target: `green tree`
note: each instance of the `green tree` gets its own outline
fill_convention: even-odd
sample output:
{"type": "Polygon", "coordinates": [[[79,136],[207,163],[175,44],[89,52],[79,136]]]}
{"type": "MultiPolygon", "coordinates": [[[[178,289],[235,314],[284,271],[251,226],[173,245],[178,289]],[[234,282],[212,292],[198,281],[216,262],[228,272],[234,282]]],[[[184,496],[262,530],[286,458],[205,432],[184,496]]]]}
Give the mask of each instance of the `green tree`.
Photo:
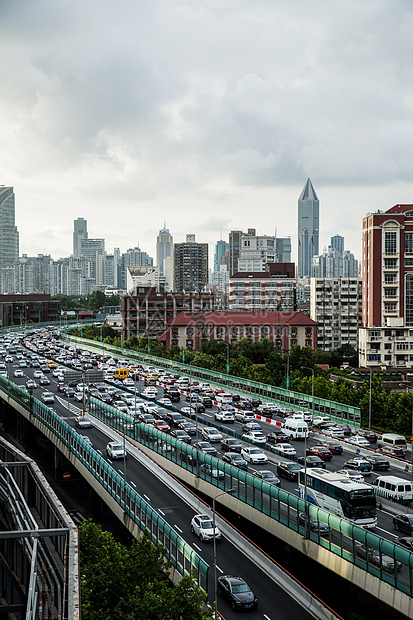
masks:
{"type": "Polygon", "coordinates": [[[89,296],[88,305],[89,309],[95,311],[93,312],[98,312],[106,303],[106,296],[103,292],[103,291],[96,290],[89,296]]]}

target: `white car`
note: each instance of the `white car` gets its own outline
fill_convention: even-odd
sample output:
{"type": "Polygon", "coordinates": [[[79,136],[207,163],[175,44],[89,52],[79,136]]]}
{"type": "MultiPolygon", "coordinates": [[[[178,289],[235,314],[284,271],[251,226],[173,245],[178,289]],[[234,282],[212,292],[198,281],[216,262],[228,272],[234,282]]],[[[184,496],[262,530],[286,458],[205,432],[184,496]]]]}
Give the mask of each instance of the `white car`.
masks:
{"type": "Polygon", "coordinates": [[[216,421],[220,421],[224,423],[234,423],[235,419],[233,413],[229,411],[225,410],[216,411],[214,417],[216,421]]]}
{"type": "Polygon", "coordinates": [[[258,444],[265,444],[266,442],[266,438],[265,436],[262,432],[258,431],[254,431],[252,430],[242,435],[242,439],[251,443],[258,444]]]}
{"type": "Polygon", "coordinates": [[[41,370],[37,370],[33,372],[33,377],[34,379],[38,379],[42,377],[43,376],[43,372],[41,370]]]}
{"type": "Polygon", "coordinates": [[[49,392],[43,392],[41,396],[41,399],[43,403],[47,404],[51,404],[55,402],[55,398],[53,393],[49,392]]]}
{"type": "Polygon", "coordinates": [[[196,413],[196,411],[194,407],[193,407],[185,406],[187,407],[182,407],[180,410],[180,412],[186,415],[195,415],[196,413]]]}
{"type": "Polygon", "coordinates": [[[134,406],[135,400],[135,398],[133,394],[125,394],[122,396],[122,400],[129,406],[127,407],[134,406]]]}
{"type": "Polygon", "coordinates": [[[149,391],[145,390],[142,394],[145,398],[150,399],[155,399],[157,395],[157,391],[149,391]]]}
{"type": "Polygon", "coordinates": [[[214,529],[213,521],[210,515],[206,514],[197,514],[192,518],[191,523],[191,531],[198,536],[201,541],[209,541],[215,539],[219,540],[221,537],[221,533],[217,525],[214,529]]]}
{"type": "Polygon", "coordinates": [[[284,456],[295,456],[296,454],[296,450],[291,444],[287,443],[279,443],[274,446],[273,451],[278,454],[284,456]]]}
{"type": "Polygon", "coordinates": [[[106,455],[114,460],[117,459],[122,459],[126,457],[126,453],[123,447],[123,445],[117,442],[109,442],[106,447],[106,455]]]}
{"type": "Polygon", "coordinates": [[[85,415],[81,415],[77,417],[74,424],[80,428],[90,428],[91,426],[91,422],[90,418],[85,415]]]}
{"type": "Polygon", "coordinates": [[[202,436],[206,441],[213,442],[218,442],[222,440],[222,435],[216,428],[212,427],[206,427],[202,429],[202,436]]]}
{"type": "Polygon", "coordinates": [[[134,380],[128,377],[125,380],[124,378],[123,385],[126,387],[134,387],[135,383],[134,380]]]}
{"type": "Polygon", "coordinates": [[[145,412],[154,415],[158,412],[158,405],[152,402],[147,402],[142,407],[145,412]]]}
{"type": "Polygon", "coordinates": [[[323,429],[323,432],[328,435],[342,439],[344,438],[344,432],[342,428],[333,425],[330,427],[326,427],[328,428],[323,429]]]}
{"type": "Polygon", "coordinates": [[[342,469],[335,472],[335,473],[339,474],[347,478],[352,481],[357,482],[364,483],[364,476],[355,470],[350,470],[342,469]]]}
{"type": "Polygon", "coordinates": [[[168,398],[164,397],[166,398],[162,398],[158,401],[163,407],[167,407],[172,406],[172,401],[168,398]]]}
{"type": "Polygon", "coordinates": [[[83,392],[75,392],[74,396],[74,400],[78,402],[83,402],[83,401],[84,396],[86,401],[87,397],[87,394],[84,395],[83,392]]]}
{"type": "Polygon", "coordinates": [[[370,447],[370,442],[365,438],[361,436],[357,435],[355,435],[349,439],[350,443],[353,443],[359,446],[364,447],[370,447]]]}
{"type": "Polygon", "coordinates": [[[266,455],[257,447],[245,447],[241,450],[241,454],[247,462],[258,463],[267,463],[268,459],[267,455],[266,455]]]}
{"type": "Polygon", "coordinates": [[[14,371],[14,377],[19,378],[19,377],[23,377],[24,375],[23,371],[21,369],[17,369],[15,370],[14,371]]]}

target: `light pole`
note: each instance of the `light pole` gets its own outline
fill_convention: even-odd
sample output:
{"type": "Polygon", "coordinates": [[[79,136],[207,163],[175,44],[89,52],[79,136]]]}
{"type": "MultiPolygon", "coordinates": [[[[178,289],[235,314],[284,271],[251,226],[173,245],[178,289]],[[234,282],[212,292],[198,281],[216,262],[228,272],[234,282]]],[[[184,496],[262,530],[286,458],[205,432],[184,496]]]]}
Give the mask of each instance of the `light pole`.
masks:
{"type": "Polygon", "coordinates": [[[217,618],[217,565],[216,542],[215,530],[216,526],[216,519],[215,502],[217,498],[223,495],[228,494],[234,493],[236,491],[235,487],[230,489],[219,493],[213,497],[213,504],[212,508],[213,512],[213,531],[214,535],[213,542],[213,555],[214,577],[214,589],[215,611],[215,618],[217,618]]]}
{"type": "Polygon", "coordinates": [[[229,375],[230,371],[230,364],[229,359],[230,345],[228,341],[227,343],[227,352],[226,369],[226,374],[229,375]]]}
{"type": "MultiPolygon", "coordinates": [[[[307,441],[308,427],[304,433],[304,452],[305,458],[304,489],[304,498],[305,522],[304,520],[305,531],[304,538],[307,538],[308,531],[307,502],[307,464],[306,459],[307,455],[306,451],[307,447],[307,441]]],[[[309,370],[312,374],[312,421],[314,418],[314,369],[309,367],[302,366],[301,369],[305,370],[309,370]]]]}
{"type": "Polygon", "coordinates": [[[372,371],[370,367],[369,386],[369,418],[368,425],[369,429],[371,429],[371,425],[372,407],[372,371]]]}
{"type": "MultiPolygon", "coordinates": [[[[413,437],[413,400],[412,398],[412,403],[411,422],[411,440],[413,437]]],[[[411,464],[413,468],[413,442],[411,442],[411,464]]],[[[407,394],[409,394],[409,386],[407,386],[406,389],[407,394]]],[[[398,384],[403,387],[405,386],[402,384],[398,384]]]]}

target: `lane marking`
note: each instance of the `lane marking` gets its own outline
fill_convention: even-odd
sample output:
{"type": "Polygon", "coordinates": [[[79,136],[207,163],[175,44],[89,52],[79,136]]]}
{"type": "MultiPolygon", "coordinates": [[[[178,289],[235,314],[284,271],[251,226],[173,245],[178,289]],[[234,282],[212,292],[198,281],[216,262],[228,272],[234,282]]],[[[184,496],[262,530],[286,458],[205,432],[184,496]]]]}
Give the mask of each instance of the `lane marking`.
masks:
{"type": "Polygon", "coordinates": [[[216,566],[217,570],[221,573],[223,573],[223,571],[217,564],[216,566]]]}
{"type": "Polygon", "coordinates": [[[158,509],[159,513],[163,515],[164,517],[165,515],[165,513],[160,509],[158,509]]]}
{"type": "Polygon", "coordinates": [[[194,548],[195,548],[199,551],[202,552],[202,549],[195,543],[193,544],[194,548]]]}
{"type": "Polygon", "coordinates": [[[136,488],[138,486],[132,481],[129,482],[129,483],[136,488]]]}
{"type": "Polygon", "coordinates": [[[150,503],[151,499],[145,494],[142,496],[148,500],[146,501],[149,501],[150,503]]]}
{"type": "Polygon", "coordinates": [[[174,526],[180,533],[184,533],[183,532],[175,523],[174,526]]]}

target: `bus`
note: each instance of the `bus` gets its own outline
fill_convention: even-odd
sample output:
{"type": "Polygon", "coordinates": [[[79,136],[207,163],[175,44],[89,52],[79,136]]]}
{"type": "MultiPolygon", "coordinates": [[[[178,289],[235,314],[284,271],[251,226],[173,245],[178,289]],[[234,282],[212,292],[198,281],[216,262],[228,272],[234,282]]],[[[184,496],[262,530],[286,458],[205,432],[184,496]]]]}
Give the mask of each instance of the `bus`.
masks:
{"type": "Polygon", "coordinates": [[[323,509],[349,521],[354,524],[367,529],[374,528],[377,524],[375,491],[371,485],[352,481],[340,474],[316,468],[299,471],[299,497],[304,499],[305,489],[305,475],[307,479],[306,484],[307,501],[314,504],[323,509]]]}

